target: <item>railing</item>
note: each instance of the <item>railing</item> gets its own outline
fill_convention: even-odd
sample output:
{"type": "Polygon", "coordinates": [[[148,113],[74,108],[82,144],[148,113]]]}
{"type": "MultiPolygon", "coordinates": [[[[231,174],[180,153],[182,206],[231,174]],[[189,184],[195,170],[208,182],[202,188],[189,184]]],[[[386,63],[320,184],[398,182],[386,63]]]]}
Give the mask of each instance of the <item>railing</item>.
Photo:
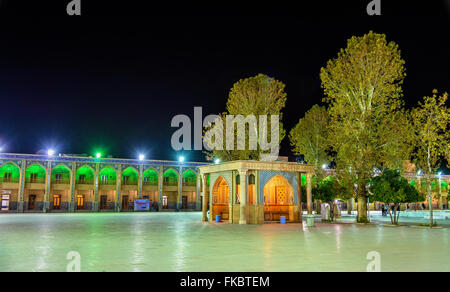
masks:
{"type": "Polygon", "coordinates": [[[158,185],[158,181],[144,181],[143,184],[145,185],[156,186],[158,185]]]}
{"type": "Polygon", "coordinates": [[[139,183],[136,181],[122,181],[122,185],[136,185],[139,183]]]}
{"type": "Polygon", "coordinates": [[[94,180],[93,179],[85,180],[87,179],[81,180],[80,179],[76,181],[76,184],[93,184],[94,180]]]}
{"type": "Polygon", "coordinates": [[[51,182],[53,184],[70,184],[70,179],[68,178],[62,178],[60,179],[52,179],[51,182]]]}
{"type": "Polygon", "coordinates": [[[112,180],[102,180],[104,181],[100,181],[99,184],[102,185],[115,185],[116,183],[115,179],[114,181],[112,180]]]}
{"type": "Polygon", "coordinates": [[[162,183],[164,184],[162,185],[167,186],[177,186],[178,184],[178,182],[176,181],[167,181],[162,183]]]}
{"type": "Polygon", "coordinates": [[[26,183],[45,183],[45,178],[26,178],[26,183]]]}
{"type": "Polygon", "coordinates": [[[194,181],[185,181],[187,182],[183,182],[183,186],[196,186],[196,182],[194,181]]]}
{"type": "Polygon", "coordinates": [[[19,182],[19,178],[10,178],[12,177],[7,178],[3,177],[4,178],[0,178],[0,182],[9,183],[17,183],[19,182]]]}

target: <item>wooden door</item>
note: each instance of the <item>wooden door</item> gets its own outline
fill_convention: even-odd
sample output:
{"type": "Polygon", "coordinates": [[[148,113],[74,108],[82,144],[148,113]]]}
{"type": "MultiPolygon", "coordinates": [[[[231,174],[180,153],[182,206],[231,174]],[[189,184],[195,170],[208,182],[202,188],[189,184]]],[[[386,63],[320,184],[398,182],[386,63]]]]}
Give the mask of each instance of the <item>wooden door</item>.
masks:
{"type": "Polygon", "coordinates": [[[105,195],[101,195],[100,200],[100,208],[101,210],[106,209],[107,203],[107,196],[105,195]]]}
{"type": "Polygon", "coordinates": [[[34,210],[35,208],[36,199],[36,195],[30,195],[29,198],[28,206],[28,210],[34,210]]]}

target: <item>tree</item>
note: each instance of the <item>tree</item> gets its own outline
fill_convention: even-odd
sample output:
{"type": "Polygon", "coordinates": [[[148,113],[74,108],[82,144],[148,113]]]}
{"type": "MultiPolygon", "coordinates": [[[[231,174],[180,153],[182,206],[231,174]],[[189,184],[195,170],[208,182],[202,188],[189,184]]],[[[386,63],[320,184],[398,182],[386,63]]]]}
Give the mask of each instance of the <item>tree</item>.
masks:
{"type": "Polygon", "coordinates": [[[329,176],[319,182],[313,189],[313,195],[314,199],[330,204],[330,220],[333,221],[337,214],[335,211],[336,207],[335,203],[336,199],[346,199],[352,194],[348,192],[348,187],[343,181],[339,181],[335,176],[329,176]]]}
{"type": "Polygon", "coordinates": [[[374,201],[382,202],[389,206],[393,203],[394,209],[394,214],[391,213],[391,208],[388,207],[391,220],[391,223],[397,225],[400,214],[397,210],[401,203],[410,203],[422,201],[423,197],[419,193],[414,186],[408,183],[407,179],[402,176],[400,170],[395,170],[385,169],[382,174],[374,178],[371,183],[370,190],[372,194],[371,197],[374,201]]]}
{"type": "Polygon", "coordinates": [[[326,108],[315,104],[305,115],[289,133],[290,144],[291,144],[293,153],[297,155],[304,155],[304,158],[308,164],[314,165],[316,174],[323,174],[323,170],[322,166],[324,163],[328,164],[328,155],[327,151],[329,147],[328,140],[328,130],[329,116],[326,108]]]}
{"type": "MultiPolygon", "coordinates": [[[[292,150],[295,155],[303,155],[307,163],[314,165],[315,171],[315,177],[313,181],[317,185],[326,175],[325,171],[322,166],[324,164],[328,164],[328,155],[327,151],[329,147],[328,144],[328,125],[329,117],[326,108],[315,104],[309,111],[307,111],[304,117],[300,119],[296,126],[290,131],[289,135],[290,143],[293,148],[292,150]]],[[[321,213],[320,202],[316,199],[316,210],[319,215],[321,213]]]]}
{"type": "MultiPolygon", "coordinates": [[[[274,115],[278,115],[280,120],[279,129],[279,138],[278,147],[285,135],[285,131],[281,122],[282,116],[282,110],[285,106],[286,100],[285,86],[282,82],[263,74],[259,74],[256,76],[240,80],[234,84],[230,91],[226,106],[227,111],[219,115],[223,123],[223,150],[214,150],[205,152],[206,156],[210,158],[218,158],[223,161],[238,160],[259,160],[262,153],[268,152],[261,149],[260,130],[260,115],[267,116],[268,128],[264,128],[264,132],[265,137],[272,137],[271,128],[270,117],[274,115]],[[226,150],[226,129],[227,127],[226,116],[231,115],[237,116],[241,114],[244,118],[250,115],[254,115],[257,119],[255,124],[246,123],[244,137],[238,136],[238,127],[233,124],[234,136],[234,150],[226,150]],[[257,149],[252,149],[249,147],[250,133],[255,133],[257,141],[257,149]],[[239,142],[245,142],[245,149],[239,151],[237,146],[239,142]]],[[[206,129],[205,133],[216,124],[212,123],[210,127],[206,129]]]]}
{"type": "Polygon", "coordinates": [[[449,144],[449,110],[446,103],[448,97],[447,92],[437,98],[438,91],[434,89],[431,97],[424,97],[423,102],[419,102],[418,106],[412,110],[412,117],[415,134],[415,140],[414,161],[416,165],[423,173],[426,180],[427,190],[427,194],[430,212],[430,227],[433,227],[433,216],[431,190],[431,184],[436,172],[441,164],[441,159],[448,158],[449,144]]]}
{"type": "Polygon", "coordinates": [[[347,41],[347,47],[339,52],[337,58],[328,61],[326,67],[322,68],[320,75],[326,98],[324,99],[329,105],[330,122],[329,127],[329,139],[332,149],[336,154],[335,160],[343,171],[336,174],[352,176],[356,179],[356,197],[358,204],[357,222],[368,222],[367,212],[368,184],[374,174],[374,169],[389,165],[397,164],[410,156],[410,137],[406,134],[408,122],[407,115],[403,110],[402,91],[401,85],[405,76],[404,60],[402,59],[398,45],[393,42],[388,43],[384,34],[371,32],[361,37],[353,37],[347,41]]]}

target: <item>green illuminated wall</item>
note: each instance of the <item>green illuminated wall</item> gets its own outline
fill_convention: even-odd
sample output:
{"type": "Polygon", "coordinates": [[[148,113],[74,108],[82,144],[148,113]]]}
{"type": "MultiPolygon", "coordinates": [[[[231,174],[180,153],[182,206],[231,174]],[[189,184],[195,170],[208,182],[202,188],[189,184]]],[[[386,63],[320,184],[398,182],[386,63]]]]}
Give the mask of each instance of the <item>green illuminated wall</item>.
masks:
{"type": "Polygon", "coordinates": [[[115,181],[116,179],[116,172],[110,167],[105,167],[107,168],[103,168],[100,172],[100,179],[102,176],[106,176],[107,177],[109,181],[115,181]]]}
{"type": "Polygon", "coordinates": [[[6,163],[6,164],[0,167],[0,178],[4,178],[5,177],[5,173],[11,173],[11,178],[14,179],[19,179],[20,177],[20,169],[15,164],[11,163],[6,163]]]}
{"type": "Polygon", "coordinates": [[[178,180],[178,176],[177,172],[172,169],[169,169],[164,173],[163,178],[164,176],[164,181],[175,182],[179,181],[178,180]]]}
{"type": "Polygon", "coordinates": [[[80,179],[80,175],[84,175],[85,176],[85,180],[93,180],[94,178],[94,172],[90,167],[86,166],[81,166],[77,171],[76,175],[77,179],[80,179]]]}
{"type": "Polygon", "coordinates": [[[58,165],[58,166],[54,168],[51,174],[51,178],[53,181],[56,177],[56,174],[61,174],[61,178],[70,180],[70,171],[67,167],[62,165],[58,165]]]}
{"type": "Polygon", "coordinates": [[[153,169],[147,169],[143,174],[144,181],[146,177],[147,179],[148,177],[147,181],[152,182],[158,182],[158,172],[153,169]]]}
{"type": "Polygon", "coordinates": [[[28,179],[30,178],[32,173],[36,173],[38,179],[45,179],[45,175],[46,171],[41,165],[37,164],[34,164],[32,165],[26,169],[25,177],[28,179]]]}
{"type": "Polygon", "coordinates": [[[129,182],[137,182],[138,180],[139,175],[135,168],[131,168],[133,167],[129,167],[125,169],[122,174],[122,177],[126,176],[130,177],[128,179],[129,182]]]}
{"type": "Polygon", "coordinates": [[[182,176],[184,182],[196,182],[196,174],[190,169],[185,172],[184,171],[183,178],[182,176]]]}

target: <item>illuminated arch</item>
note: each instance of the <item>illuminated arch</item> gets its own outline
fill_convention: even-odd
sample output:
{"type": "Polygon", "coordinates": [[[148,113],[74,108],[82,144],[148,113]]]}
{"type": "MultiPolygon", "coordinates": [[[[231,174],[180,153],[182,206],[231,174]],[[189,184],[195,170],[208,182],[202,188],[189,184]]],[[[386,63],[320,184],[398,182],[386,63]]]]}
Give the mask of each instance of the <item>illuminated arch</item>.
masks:
{"type": "Polygon", "coordinates": [[[129,167],[128,167],[122,171],[122,179],[125,185],[126,184],[129,184],[136,185],[139,179],[139,173],[137,169],[131,166],[129,167]]]}
{"type": "Polygon", "coordinates": [[[63,164],[57,164],[52,170],[51,175],[51,179],[52,183],[70,183],[71,175],[72,171],[70,168],[63,164]]]}
{"type": "Polygon", "coordinates": [[[153,168],[150,168],[143,172],[143,184],[148,185],[158,185],[159,174],[157,170],[153,168]]]}
{"type": "Polygon", "coordinates": [[[6,162],[0,166],[0,181],[7,182],[18,182],[20,178],[20,168],[16,163],[12,162],[6,162]]]}
{"type": "Polygon", "coordinates": [[[93,183],[93,182],[95,178],[95,171],[91,166],[87,165],[82,165],[84,166],[79,167],[76,172],[76,177],[77,183],[93,183]]]}
{"type": "Polygon", "coordinates": [[[182,176],[183,182],[183,184],[188,185],[196,185],[197,178],[197,174],[191,169],[187,169],[183,174],[182,176]]]}
{"type": "Polygon", "coordinates": [[[229,213],[229,198],[230,190],[229,185],[224,177],[219,176],[216,180],[213,186],[212,191],[212,217],[210,218],[215,218],[215,216],[220,215],[222,219],[228,219],[229,213]]]}
{"type": "Polygon", "coordinates": [[[39,163],[33,163],[26,168],[25,173],[26,182],[35,183],[44,183],[47,172],[46,168],[42,165],[39,163]]]}
{"type": "Polygon", "coordinates": [[[178,183],[178,177],[179,175],[177,171],[172,168],[170,168],[163,172],[163,181],[164,185],[177,185],[178,183]]]}
{"type": "Polygon", "coordinates": [[[111,167],[110,166],[106,166],[100,170],[99,174],[100,184],[113,184],[116,182],[117,174],[115,170],[111,167]]]}
{"type": "Polygon", "coordinates": [[[277,174],[272,177],[272,178],[268,180],[264,187],[264,205],[294,205],[294,190],[292,186],[286,178],[281,175],[277,174]]]}

